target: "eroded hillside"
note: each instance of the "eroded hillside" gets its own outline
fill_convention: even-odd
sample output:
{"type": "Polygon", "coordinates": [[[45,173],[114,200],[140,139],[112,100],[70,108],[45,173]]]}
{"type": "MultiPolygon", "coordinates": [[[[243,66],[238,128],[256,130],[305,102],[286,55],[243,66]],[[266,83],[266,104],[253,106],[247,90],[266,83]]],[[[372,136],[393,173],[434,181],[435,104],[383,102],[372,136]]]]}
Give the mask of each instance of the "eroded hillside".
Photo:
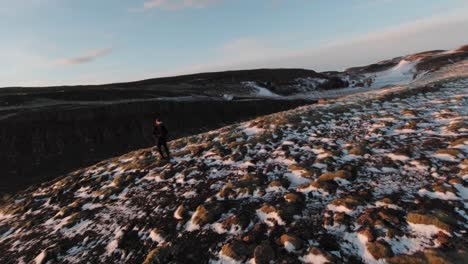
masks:
{"type": "Polygon", "coordinates": [[[467,96],[468,80],[464,78],[417,88],[399,87],[357,95],[259,118],[252,121],[171,142],[174,158],[169,162],[159,160],[151,149],[144,149],[79,170],[53,182],[25,191],[2,203],[0,216],[0,262],[73,263],[94,262],[117,263],[267,263],[272,260],[288,263],[347,263],[351,262],[426,263],[455,263],[467,258],[467,236],[468,216],[466,211],[468,168],[467,96]]]}

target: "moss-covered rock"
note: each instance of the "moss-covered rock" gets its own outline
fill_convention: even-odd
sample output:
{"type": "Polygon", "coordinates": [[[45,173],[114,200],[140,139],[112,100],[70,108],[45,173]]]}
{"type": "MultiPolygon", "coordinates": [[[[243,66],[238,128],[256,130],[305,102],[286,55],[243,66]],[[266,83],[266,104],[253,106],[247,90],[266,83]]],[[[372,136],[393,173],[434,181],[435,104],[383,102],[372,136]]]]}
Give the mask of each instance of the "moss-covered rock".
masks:
{"type": "Polygon", "coordinates": [[[177,220],[181,220],[185,218],[188,214],[187,210],[184,205],[179,205],[175,211],[174,212],[174,218],[179,219],[177,220]]]}
{"type": "Polygon", "coordinates": [[[297,250],[301,249],[304,243],[298,236],[290,234],[283,234],[280,238],[280,243],[287,248],[291,249],[291,247],[292,245],[293,249],[292,247],[293,250],[297,250]]]}
{"type": "Polygon", "coordinates": [[[451,142],[450,145],[451,147],[455,147],[461,145],[467,144],[468,142],[468,137],[464,137],[460,138],[451,142]]]}
{"type": "Polygon", "coordinates": [[[160,264],[167,263],[169,262],[171,257],[170,250],[168,247],[162,246],[164,247],[158,247],[150,251],[147,255],[143,263],[144,264],[160,264]]]}
{"type": "Polygon", "coordinates": [[[447,149],[439,149],[437,152],[436,150],[436,154],[443,154],[452,156],[456,158],[458,157],[462,157],[463,155],[463,153],[459,150],[454,148],[451,148],[447,149]]]}
{"type": "Polygon", "coordinates": [[[332,172],[328,172],[321,175],[317,180],[317,181],[321,182],[334,180],[337,179],[349,179],[351,178],[351,174],[349,171],[343,170],[337,170],[339,171],[332,172]]]}
{"type": "Polygon", "coordinates": [[[221,250],[221,254],[225,256],[229,257],[235,260],[242,261],[246,259],[248,255],[248,248],[245,244],[244,242],[236,240],[224,245],[221,250]]]}
{"type": "Polygon", "coordinates": [[[297,171],[301,172],[301,177],[310,178],[314,175],[313,171],[309,170],[309,169],[304,167],[297,164],[293,164],[288,166],[289,170],[293,171],[297,171]]]}
{"type": "Polygon", "coordinates": [[[468,257],[468,252],[465,250],[449,250],[443,251],[435,249],[428,249],[423,252],[419,251],[411,255],[403,255],[395,256],[385,260],[390,264],[465,264],[468,257]]]}
{"type": "Polygon", "coordinates": [[[416,224],[434,225],[435,226],[445,230],[449,232],[452,231],[457,222],[457,220],[450,214],[441,210],[437,210],[432,213],[422,212],[412,212],[408,213],[407,217],[407,221],[416,224]]]}
{"type": "Polygon", "coordinates": [[[268,242],[264,243],[261,243],[263,244],[257,246],[254,251],[254,260],[256,264],[269,264],[270,262],[275,260],[275,253],[271,246],[270,246],[268,242]]]}
{"type": "Polygon", "coordinates": [[[367,241],[366,246],[370,254],[377,260],[383,258],[389,258],[393,256],[393,252],[389,244],[382,240],[378,240],[380,241],[372,242],[368,242],[367,241]]]}
{"type": "Polygon", "coordinates": [[[337,198],[330,203],[337,206],[344,206],[349,209],[355,209],[357,206],[365,204],[365,201],[362,199],[358,197],[352,196],[346,196],[348,197],[338,198],[337,198]]]}
{"type": "MultiPolygon", "coordinates": [[[[315,187],[313,188],[321,189],[329,193],[333,193],[337,191],[338,185],[335,181],[315,181],[310,183],[310,186],[315,187]]],[[[308,187],[307,185],[306,187],[308,187]]]]}
{"type": "Polygon", "coordinates": [[[213,216],[203,205],[199,205],[196,209],[196,210],[192,218],[193,223],[199,225],[204,225],[209,223],[213,221],[213,216]]]}
{"type": "Polygon", "coordinates": [[[353,146],[353,148],[348,151],[349,154],[354,155],[362,156],[369,153],[369,151],[366,145],[360,144],[353,146]]]}
{"type": "Polygon", "coordinates": [[[289,203],[294,204],[300,204],[304,202],[304,198],[303,194],[295,192],[291,192],[284,195],[284,199],[289,203]]]}

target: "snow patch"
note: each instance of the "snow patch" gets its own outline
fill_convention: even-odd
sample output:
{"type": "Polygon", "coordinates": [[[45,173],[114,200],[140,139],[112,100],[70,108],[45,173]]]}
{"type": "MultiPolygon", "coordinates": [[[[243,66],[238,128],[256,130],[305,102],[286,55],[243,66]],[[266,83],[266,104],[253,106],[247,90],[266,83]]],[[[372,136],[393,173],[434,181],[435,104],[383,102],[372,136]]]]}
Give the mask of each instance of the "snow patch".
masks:
{"type": "Polygon", "coordinates": [[[277,212],[271,212],[267,214],[261,211],[262,210],[257,210],[257,215],[261,221],[265,222],[268,226],[273,227],[275,224],[275,220],[278,225],[285,225],[285,223],[278,214],[277,212]]]}

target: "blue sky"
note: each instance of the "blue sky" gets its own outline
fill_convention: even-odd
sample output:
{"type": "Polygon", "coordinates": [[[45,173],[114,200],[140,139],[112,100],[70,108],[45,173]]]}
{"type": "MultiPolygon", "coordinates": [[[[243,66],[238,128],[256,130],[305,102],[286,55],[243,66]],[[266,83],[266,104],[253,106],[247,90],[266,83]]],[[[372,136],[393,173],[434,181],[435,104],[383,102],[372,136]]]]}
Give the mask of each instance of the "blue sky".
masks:
{"type": "Polygon", "coordinates": [[[319,71],[338,70],[414,52],[432,49],[451,49],[468,43],[468,0],[229,0],[0,0],[0,30],[2,37],[0,44],[0,86],[33,86],[87,84],[127,81],[163,76],[208,71],[265,67],[286,67],[309,68],[319,71]]]}

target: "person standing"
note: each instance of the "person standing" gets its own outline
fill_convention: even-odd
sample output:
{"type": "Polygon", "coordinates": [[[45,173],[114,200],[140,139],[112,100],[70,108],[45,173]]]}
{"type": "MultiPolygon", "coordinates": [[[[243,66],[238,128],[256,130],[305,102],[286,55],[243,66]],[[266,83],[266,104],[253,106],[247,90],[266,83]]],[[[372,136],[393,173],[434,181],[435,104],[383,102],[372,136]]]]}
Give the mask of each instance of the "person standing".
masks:
{"type": "Polygon", "coordinates": [[[153,134],[155,138],[158,151],[163,159],[167,159],[170,158],[170,153],[169,149],[167,145],[168,135],[168,131],[160,119],[161,118],[156,118],[155,121],[153,130],[153,134]],[[166,157],[163,152],[163,147],[166,153],[166,157]]]}

